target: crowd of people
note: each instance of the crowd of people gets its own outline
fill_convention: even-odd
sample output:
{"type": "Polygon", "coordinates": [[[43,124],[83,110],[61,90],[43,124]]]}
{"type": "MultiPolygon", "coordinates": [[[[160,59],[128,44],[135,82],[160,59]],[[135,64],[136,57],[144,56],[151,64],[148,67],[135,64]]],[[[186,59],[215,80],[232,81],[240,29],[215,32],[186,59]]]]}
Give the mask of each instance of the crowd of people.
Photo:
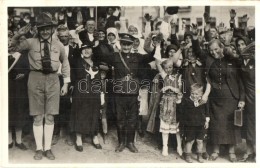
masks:
{"type": "Polygon", "coordinates": [[[53,13],[42,12],[35,16],[29,13],[24,14],[16,25],[9,12],[8,26],[9,72],[9,149],[14,145],[23,150],[29,148],[23,143],[22,134],[30,133],[31,124],[36,145],[35,160],[41,160],[43,156],[51,160],[56,159],[50,147],[57,143],[61,129],[66,130],[66,145],[75,146],[76,151],[83,152],[82,138],[87,135],[91,136],[93,146],[97,149],[102,149],[98,136],[100,132],[105,143],[108,137],[110,122],[117,126],[118,144],[114,152],[122,152],[126,147],[133,153],[139,152],[134,142],[136,131],[142,138],[146,131],[154,134],[163,156],[168,156],[169,135],[174,133],[177,143],[177,152],[188,164],[193,162],[191,154],[196,153],[198,162],[203,163],[204,159],[217,160],[220,154],[220,146],[224,145],[228,151],[230,161],[255,162],[255,42],[254,30],[246,27],[248,19],[247,14],[242,17],[242,27],[237,27],[235,23],[236,13],[235,9],[230,9],[230,27],[225,29],[215,27],[209,13],[202,13],[205,24],[204,30],[202,34],[196,24],[184,25],[183,36],[178,29],[178,7],[166,7],[165,16],[160,20],[153,20],[150,14],[146,13],[143,17],[145,28],[145,33],[136,24],[129,24],[127,31],[121,30],[120,13],[120,7],[107,7],[105,12],[96,19],[90,14],[92,10],[83,8],[63,8],[53,13]],[[236,145],[242,142],[242,138],[246,140],[247,149],[242,158],[237,158],[235,149],[236,145]],[[143,116],[148,116],[147,123],[143,121],[143,116]]]}

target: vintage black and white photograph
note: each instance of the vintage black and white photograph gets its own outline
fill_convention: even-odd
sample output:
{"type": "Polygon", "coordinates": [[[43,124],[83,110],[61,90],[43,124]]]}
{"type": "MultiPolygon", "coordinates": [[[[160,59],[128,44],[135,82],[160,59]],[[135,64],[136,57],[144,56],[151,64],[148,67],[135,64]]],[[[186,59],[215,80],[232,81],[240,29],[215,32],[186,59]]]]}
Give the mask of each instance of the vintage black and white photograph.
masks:
{"type": "Polygon", "coordinates": [[[8,38],[5,44],[8,45],[8,101],[8,137],[2,137],[8,139],[8,164],[62,164],[73,163],[77,164],[100,163],[182,163],[188,165],[196,163],[206,164],[217,163],[256,163],[256,140],[255,37],[255,6],[163,6],[90,6],[86,0],[86,5],[57,6],[7,6],[7,18],[1,22],[7,22],[8,30],[8,38]]]}

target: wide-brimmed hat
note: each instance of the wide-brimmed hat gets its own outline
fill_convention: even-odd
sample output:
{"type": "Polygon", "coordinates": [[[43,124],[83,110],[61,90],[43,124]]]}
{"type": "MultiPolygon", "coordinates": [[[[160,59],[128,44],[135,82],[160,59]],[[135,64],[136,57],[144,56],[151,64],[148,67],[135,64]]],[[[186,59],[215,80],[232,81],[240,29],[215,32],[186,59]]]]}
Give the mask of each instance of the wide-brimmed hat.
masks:
{"type": "Polygon", "coordinates": [[[120,40],[120,42],[126,42],[133,43],[135,39],[136,38],[131,35],[126,33],[121,33],[119,34],[120,40]]]}
{"type": "Polygon", "coordinates": [[[52,15],[50,13],[46,12],[42,12],[36,19],[36,24],[37,28],[47,27],[48,26],[53,26],[57,24],[52,20],[52,15]]]}
{"type": "Polygon", "coordinates": [[[84,42],[81,46],[80,51],[81,51],[87,48],[92,48],[93,46],[88,44],[84,44],[84,42]]]}

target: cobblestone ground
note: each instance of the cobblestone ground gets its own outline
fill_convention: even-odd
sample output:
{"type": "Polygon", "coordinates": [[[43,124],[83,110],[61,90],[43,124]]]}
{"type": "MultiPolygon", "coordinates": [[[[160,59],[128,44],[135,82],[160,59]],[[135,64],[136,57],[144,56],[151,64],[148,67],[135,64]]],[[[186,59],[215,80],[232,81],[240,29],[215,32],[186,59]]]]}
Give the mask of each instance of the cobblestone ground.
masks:
{"type": "MultiPolygon", "coordinates": [[[[101,136],[98,137],[103,148],[102,150],[97,150],[92,146],[90,138],[85,138],[87,142],[83,143],[83,152],[76,151],[74,146],[68,146],[65,142],[65,138],[62,134],[61,137],[56,145],[52,146],[52,150],[56,158],[54,161],[49,160],[45,157],[39,161],[34,160],[33,158],[35,150],[35,144],[34,139],[32,135],[28,135],[24,137],[24,143],[30,148],[26,151],[22,151],[15,147],[11,148],[9,151],[9,163],[27,163],[31,164],[54,163],[111,163],[187,163],[181,159],[173,148],[169,148],[169,156],[165,157],[161,155],[161,151],[157,147],[156,142],[154,138],[150,133],[146,133],[144,139],[137,136],[136,140],[136,146],[140,152],[135,154],[130,152],[127,148],[121,153],[115,153],[115,148],[117,144],[117,137],[116,128],[109,129],[108,139],[108,143],[104,144],[101,136]]],[[[215,161],[205,161],[205,163],[230,163],[227,154],[224,154],[215,161]]],[[[245,142],[239,144],[236,150],[238,154],[244,151],[245,146],[245,142]]],[[[194,153],[193,157],[194,163],[198,163],[196,160],[196,156],[194,153]]]]}

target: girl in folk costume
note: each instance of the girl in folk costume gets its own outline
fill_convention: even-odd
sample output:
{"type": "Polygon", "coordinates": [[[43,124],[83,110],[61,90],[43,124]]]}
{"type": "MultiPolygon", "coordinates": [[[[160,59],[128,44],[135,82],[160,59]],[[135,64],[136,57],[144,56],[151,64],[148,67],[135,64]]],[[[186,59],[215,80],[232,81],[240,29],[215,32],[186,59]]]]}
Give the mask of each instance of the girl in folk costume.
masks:
{"type": "Polygon", "coordinates": [[[121,46],[120,46],[118,33],[116,28],[111,27],[107,29],[107,34],[108,44],[109,44],[113,47],[114,51],[115,52],[119,52],[121,50],[121,46]]]}
{"type": "Polygon", "coordinates": [[[178,125],[179,125],[179,117],[178,113],[176,109],[176,104],[180,103],[182,96],[181,90],[182,86],[181,80],[181,76],[173,67],[173,63],[170,58],[169,60],[162,61],[162,65],[158,60],[156,60],[156,64],[161,76],[163,80],[163,86],[161,90],[162,94],[162,96],[160,104],[160,132],[162,132],[163,146],[162,155],[167,157],[168,153],[168,141],[169,133],[174,134],[176,134],[177,142],[177,151],[181,156],[182,154],[181,141],[181,137],[180,137],[178,125]]]}
{"type": "MultiPolygon", "coordinates": [[[[155,134],[157,141],[159,150],[160,149],[162,148],[162,141],[161,136],[159,131],[160,123],[160,119],[159,115],[160,111],[160,107],[159,106],[162,95],[163,94],[159,91],[161,86],[161,81],[162,81],[160,73],[154,77],[153,82],[151,89],[151,93],[148,110],[149,119],[147,125],[147,131],[155,134]]],[[[176,45],[169,45],[167,48],[165,53],[166,57],[173,62],[174,67],[180,67],[182,63],[182,48],[179,49],[176,45]]],[[[175,69],[175,73],[179,71],[178,69],[175,69]]],[[[160,43],[156,43],[156,45],[160,45],[160,43]]],[[[160,53],[158,53],[155,55],[160,55],[160,53]]],[[[156,59],[161,60],[161,58],[158,58],[156,59]]],[[[162,58],[162,60],[165,60],[165,58],[162,58]]]]}

